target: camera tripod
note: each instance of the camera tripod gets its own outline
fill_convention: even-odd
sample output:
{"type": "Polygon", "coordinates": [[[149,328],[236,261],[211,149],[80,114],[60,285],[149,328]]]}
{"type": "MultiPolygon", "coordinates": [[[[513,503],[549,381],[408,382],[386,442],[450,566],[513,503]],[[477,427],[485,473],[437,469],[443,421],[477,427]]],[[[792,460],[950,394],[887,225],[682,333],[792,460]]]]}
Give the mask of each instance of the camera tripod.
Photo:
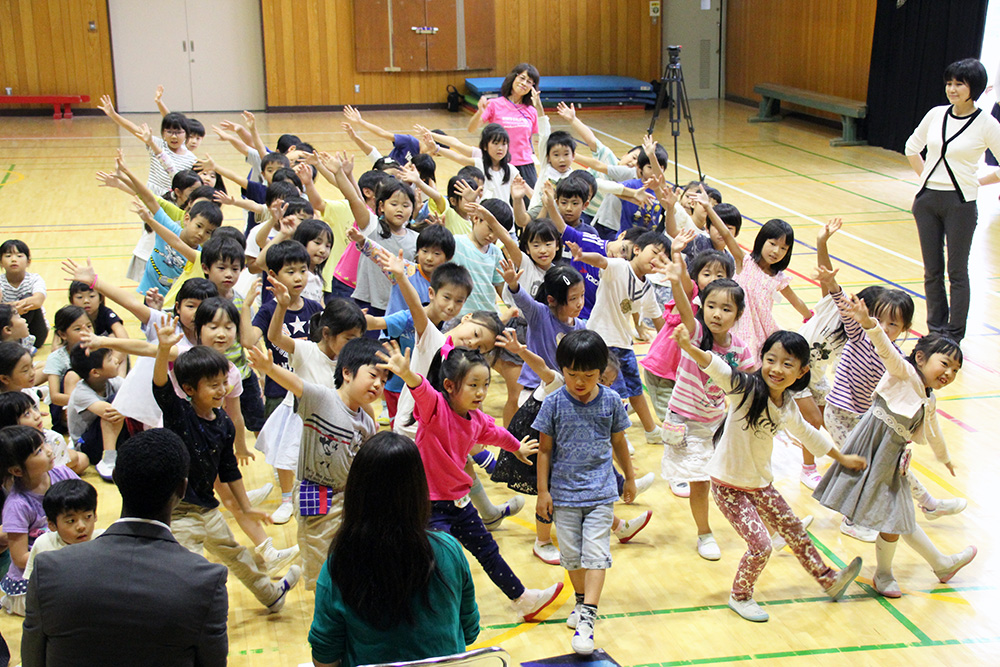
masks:
{"type": "Polygon", "coordinates": [[[675,184],[679,185],[679,169],[677,161],[681,117],[685,120],[691,139],[698,175],[698,180],[703,181],[704,177],[701,170],[694,135],[694,128],[690,110],[680,58],[681,46],[668,46],[669,61],[660,82],[660,86],[650,124],[647,133],[651,136],[661,110],[666,100],[668,107],[668,112],[674,151],[675,184]]]}

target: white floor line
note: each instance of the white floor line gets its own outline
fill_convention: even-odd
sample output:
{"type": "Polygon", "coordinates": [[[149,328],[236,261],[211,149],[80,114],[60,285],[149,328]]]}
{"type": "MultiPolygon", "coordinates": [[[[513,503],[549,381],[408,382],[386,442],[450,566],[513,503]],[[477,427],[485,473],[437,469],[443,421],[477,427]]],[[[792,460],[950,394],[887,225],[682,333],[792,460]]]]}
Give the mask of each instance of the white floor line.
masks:
{"type": "MultiPolygon", "coordinates": [[[[800,218],[814,223],[819,226],[824,226],[825,223],[815,218],[808,216],[758,195],[714,177],[707,176],[708,180],[713,181],[727,188],[741,193],[800,218]]],[[[853,234],[842,229],[838,234],[852,239],[858,242],[917,266],[923,267],[922,261],[915,259],[853,234]]],[[[618,137],[593,127],[590,127],[593,131],[616,141],[631,148],[634,144],[618,137]]],[[[677,162],[678,167],[692,173],[697,174],[696,170],[677,162]]],[[[986,294],[1000,298],[1000,292],[987,289],[986,294]]]]}

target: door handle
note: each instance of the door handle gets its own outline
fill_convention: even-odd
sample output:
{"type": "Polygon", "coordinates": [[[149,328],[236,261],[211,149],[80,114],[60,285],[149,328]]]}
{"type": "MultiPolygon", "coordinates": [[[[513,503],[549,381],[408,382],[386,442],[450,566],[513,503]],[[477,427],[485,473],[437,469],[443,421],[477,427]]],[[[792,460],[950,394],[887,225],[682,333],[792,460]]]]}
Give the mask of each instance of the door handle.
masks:
{"type": "Polygon", "coordinates": [[[184,40],[182,40],[182,49],[186,54],[187,50],[187,42],[184,40]]]}
{"type": "Polygon", "coordinates": [[[190,52],[192,52],[192,54],[195,50],[195,46],[193,40],[191,40],[190,43],[190,52]]]}

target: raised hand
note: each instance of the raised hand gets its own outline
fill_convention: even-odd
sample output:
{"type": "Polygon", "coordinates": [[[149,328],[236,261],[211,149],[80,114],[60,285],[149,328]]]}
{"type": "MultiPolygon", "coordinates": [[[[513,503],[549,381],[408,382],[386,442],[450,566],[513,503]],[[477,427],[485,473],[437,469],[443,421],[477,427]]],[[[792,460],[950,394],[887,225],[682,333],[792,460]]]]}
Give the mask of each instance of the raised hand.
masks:
{"type": "Polygon", "coordinates": [[[255,346],[246,348],[246,354],[251,367],[263,374],[266,375],[272,370],[274,366],[272,353],[269,349],[263,350],[255,346]]]}
{"type": "Polygon", "coordinates": [[[477,102],[477,108],[480,113],[485,112],[488,105],[489,101],[485,96],[480,96],[477,102]]]}
{"type": "Polygon", "coordinates": [[[376,351],[376,356],[383,361],[375,366],[376,368],[387,370],[396,375],[403,377],[410,373],[410,350],[406,350],[405,354],[402,352],[398,342],[393,339],[383,344],[384,351],[376,351]]]}
{"type": "Polygon", "coordinates": [[[391,274],[398,281],[405,279],[405,264],[402,250],[399,251],[398,255],[392,253],[384,249],[380,249],[376,252],[375,259],[376,262],[383,271],[391,274]]]}
{"type": "Polygon", "coordinates": [[[136,197],[131,204],[131,210],[139,216],[142,221],[148,224],[150,220],[153,220],[153,216],[143,204],[136,197]]]}
{"type": "Polygon", "coordinates": [[[823,266],[819,266],[817,269],[817,280],[828,292],[832,291],[836,291],[837,287],[836,276],[839,271],[839,269],[830,270],[823,266]]]}
{"type": "Polygon", "coordinates": [[[88,258],[85,266],[79,265],[71,259],[68,258],[62,262],[62,270],[71,277],[65,279],[70,282],[75,281],[83,282],[88,285],[92,285],[96,282],[97,275],[93,267],[91,260],[88,258]]]}
{"type": "Polygon", "coordinates": [[[512,354],[517,355],[523,350],[526,349],[524,345],[520,343],[514,330],[509,328],[504,330],[496,337],[495,346],[503,348],[512,354]]]}
{"type": "Polygon", "coordinates": [[[690,334],[686,326],[677,326],[674,330],[672,336],[679,348],[686,351],[692,349],[690,334]]]}
{"type": "Polygon", "coordinates": [[[256,121],[255,116],[252,112],[248,111],[243,111],[242,116],[244,120],[244,123],[247,128],[252,131],[255,127],[256,121]]]}
{"type": "Polygon", "coordinates": [[[870,329],[875,325],[875,321],[871,317],[864,299],[859,298],[855,295],[851,295],[849,313],[853,319],[859,323],[864,329],[870,329]]]}
{"type": "Polygon", "coordinates": [[[360,112],[352,106],[348,105],[343,107],[343,112],[344,116],[352,123],[358,123],[362,121],[362,117],[360,112]]]}
{"type": "MultiPolygon", "coordinates": [[[[222,127],[213,125],[211,128],[212,130],[217,136],[219,140],[226,141],[228,142],[236,139],[235,135],[225,131],[222,127]]],[[[223,121],[223,123],[227,123],[229,121],[223,121]]]]}
{"type": "Polygon", "coordinates": [[[234,197],[225,192],[220,190],[216,190],[213,195],[214,201],[220,205],[235,205],[236,201],[234,197]]]}
{"type": "Polygon", "coordinates": [[[148,145],[152,143],[152,132],[147,123],[143,123],[139,128],[139,137],[142,141],[148,145]]]}
{"type": "Polygon", "coordinates": [[[577,118],[577,111],[574,104],[567,104],[561,100],[557,105],[556,111],[559,116],[565,120],[571,123],[577,118]]]}
{"type": "Polygon", "coordinates": [[[525,270],[517,271],[512,262],[506,258],[502,258],[500,264],[503,278],[507,285],[513,290],[518,286],[519,281],[525,270]]]}
{"type": "Polygon", "coordinates": [[[522,177],[517,172],[511,182],[511,195],[512,199],[523,198],[527,196],[528,186],[522,177]]]}
{"type": "Polygon", "coordinates": [[[210,155],[206,154],[204,157],[197,159],[194,166],[196,170],[201,172],[208,171],[217,172],[216,164],[210,155]]]}
{"type": "Polygon", "coordinates": [[[817,235],[817,243],[825,242],[838,231],[842,228],[843,222],[843,217],[834,217],[821,228],[817,235]]]}
{"type": "Polygon", "coordinates": [[[481,193],[481,190],[476,188],[472,188],[465,180],[458,180],[455,185],[455,192],[463,199],[468,202],[477,201],[481,193]]]}
{"type": "Polygon", "coordinates": [[[570,241],[566,241],[565,244],[570,250],[573,261],[582,261],[583,252],[579,245],[575,243],[570,241]]]}
{"type": "Polygon", "coordinates": [[[158,345],[161,349],[165,348],[169,349],[183,340],[184,334],[179,325],[179,318],[176,316],[169,316],[164,320],[162,325],[156,327],[158,341],[158,345]]]}
{"type": "Polygon", "coordinates": [[[555,187],[551,180],[546,180],[542,187],[541,199],[544,206],[549,207],[553,207],[555,204],[555,187]]]}
{"type": "Polygon", "coordinates": [[[414,164],[409,163],[400,170],[398,176],[399,180],[412,185],[413,184],[420,180],[419,172],[414,164]]]}
{"type": "Polygon", "coordinates": [[[275,302],[282,308],[287,310],[291,303],[291,298],[287,286],[277,280],[273,280],[268,289],[273,293],[275,302]]]}
{"type": "Polygon", "coordinates": [[[307,162],[303,162],[296,165],[293,170],[300,179],[304,188],[313,184],[312,174],[312,170],[310,166],[307,162]]]}
{"type": "Polygon", "coordinates": [[[149,289],[148,289],[144,297],[144,302],[147,307],[156,310],[161,310],[166,296],[161,294],[158,287],[154,287],[149,289]]]}
{"type": "Polygon", "coordinates": [[[115,110],[114,105],[110,96],[108,95],[102,95],[99,102],[98,106],[106,115],[111,116],[115,114],[115,110]]]}
{"type": "Polygon", "coordinates": [[[163,85],[158,85],[155,92],[154,98],[154,102],[160,102],[164,93],[164,89],[163,85]]]}
{"type": "Polygon", "coordinates": [[[680,231],[674,239],[671,248],[672,254],[679,253],[689,244],[694,240],[697,235],[694,229],[686,228],[680,231]]]}
{"type": "Polygon", "coordinates": [[[353,225],[347,229],[347,236],[350,241],[357,244],[360,244],[364,242],[366,238],[358,229],[358,228],[353,225]]]}
{"type": "Polygon", "coordinates": [[[500,226],[500,224],[493,214],[488,209],[477,203],[471,203],[467,206],[472,213],[491,226],[500,226]]]}

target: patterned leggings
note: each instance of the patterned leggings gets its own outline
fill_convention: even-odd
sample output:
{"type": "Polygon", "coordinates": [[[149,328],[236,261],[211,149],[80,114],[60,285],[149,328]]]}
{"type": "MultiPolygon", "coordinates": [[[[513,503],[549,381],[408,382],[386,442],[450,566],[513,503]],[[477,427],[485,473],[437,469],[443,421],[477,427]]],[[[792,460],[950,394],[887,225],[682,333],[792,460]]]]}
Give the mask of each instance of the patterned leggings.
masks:
{"type": "Polygon", "coordinates": [[[741,561],[733,584],[732,595],[737,600],[746,600],[752,597],[754,586],[771,553],[771,542],[769,532],[764,520],[784,538],[802,565],[825,589],[834,583],[836,572],[826,565],[797,517],[780,494],[772,485],[752,491],[744,490],[719,484],[712,481],[713,496],[719,508],[738,534],[747,542],[748,548],[741,561]]]}

